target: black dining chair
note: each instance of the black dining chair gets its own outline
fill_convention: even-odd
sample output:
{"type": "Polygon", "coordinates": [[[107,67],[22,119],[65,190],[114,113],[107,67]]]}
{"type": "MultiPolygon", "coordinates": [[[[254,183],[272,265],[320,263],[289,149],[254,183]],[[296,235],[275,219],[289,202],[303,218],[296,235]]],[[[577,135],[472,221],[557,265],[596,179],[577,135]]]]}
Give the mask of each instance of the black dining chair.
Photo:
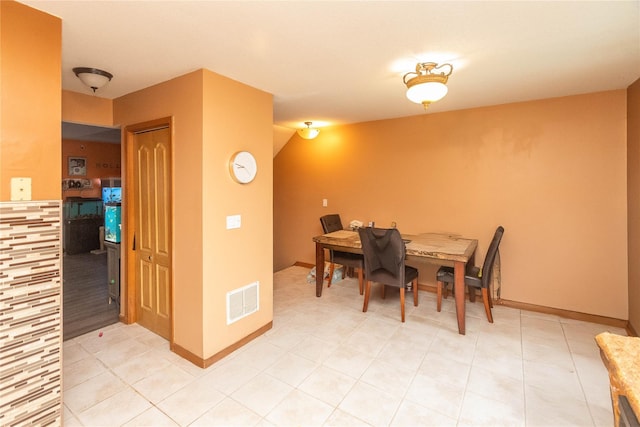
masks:
{"type": "MultiPolygon", "coordinates": [[[[363,293],[363,288],[364,260],[363,255],[346,252],[337,251],[333,250],[329,250],[330,257],[330,261],[328,283],[328,287],[332,285],[332,280],[335,268],[335,264],[339,264],[343,266],[342,277],[344,280],[346,267],[356,268],[358,272],[359,288],[359,292],[361,296],[363,293]]],[[[319,218],[325,234],[336,231],[343,230],[343,228],[339,214],[328,214],[319,218]]]]}
{"type": "Polygon", "coordinates": [[[396,228],[386,229],[367,227],[358,229],[364,255],[365,276],[366,281],[363,312],[367,312],[369,299],[371,292],[371,282],[377,282],[382,284],[382,295],[384,299],[386,286],[393,286],[400,289],[401,320],[405,323],[405,291],[411,282],[414,299],[414,306],[418,306],[418,270],[405,264],[406,248],[400,233],[396,228]]]}
{"type": "MultiPolygon", "coordinates": [[[[465,286],[470,288],[469,292],[475,292],[475,289],[481,289],[485,311],[489,322],[493,324],[493,319],[491,310],[493,303],[490,288],[492,274],[494,264],[498,250],[504,231],[504,227],[500,226],[496,230],[493,238],[490,244],[481,269],[475,266],[468,268],[465,274],[465,286]]],[[[454,283],[454,269],[451,267],[441,267],[437,272],[437,312],[441,311],[443,288],[446,296],[447,288],[448,284],[454,283]]]]}

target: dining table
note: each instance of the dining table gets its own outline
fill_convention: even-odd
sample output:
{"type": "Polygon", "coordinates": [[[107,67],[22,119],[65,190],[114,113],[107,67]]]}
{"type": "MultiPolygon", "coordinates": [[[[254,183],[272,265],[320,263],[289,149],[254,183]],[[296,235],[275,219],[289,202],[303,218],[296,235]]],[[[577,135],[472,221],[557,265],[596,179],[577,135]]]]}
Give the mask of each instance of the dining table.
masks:
{"type": "MultiPolygon", "coordinates": [[[[456,311],[459,334],[465,335],[465,291],[464,278],[467,264],[473,265],[478,239],[469,239],[456,234],[446,233],[431,233],[401,234],[405,244],[407,260],[425,261],[433,264],[454,267],[454,289],[456,311]]],[[[316,296],[321,298],[323,289],[325,258],[325,249],[363,254],[358,231],[354,230],[339,230],[313,237],[316,247],[316,296]]]]}

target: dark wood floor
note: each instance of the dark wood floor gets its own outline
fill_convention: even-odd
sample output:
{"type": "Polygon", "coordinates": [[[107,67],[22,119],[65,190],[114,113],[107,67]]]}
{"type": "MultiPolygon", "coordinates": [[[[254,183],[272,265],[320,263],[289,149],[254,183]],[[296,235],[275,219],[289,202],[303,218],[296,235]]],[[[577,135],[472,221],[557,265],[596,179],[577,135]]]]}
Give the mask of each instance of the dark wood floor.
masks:
{"type": "Polygon", "coordinates": [[[67,340],[91,331],[97,330],[103,327],[117,322],[119,317],[119,307],[115,302],[109,303],[107,279],[107,257],[106,253],[101,254],[84,253],[71,255],[64,254],[63,259],[63,339],[67,340]]]}

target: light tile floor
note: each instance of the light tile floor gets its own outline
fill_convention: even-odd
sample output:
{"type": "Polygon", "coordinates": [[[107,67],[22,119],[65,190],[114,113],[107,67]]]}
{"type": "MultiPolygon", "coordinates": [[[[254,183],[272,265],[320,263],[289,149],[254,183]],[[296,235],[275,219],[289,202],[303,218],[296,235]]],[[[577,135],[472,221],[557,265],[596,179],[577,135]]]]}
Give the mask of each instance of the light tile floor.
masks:
{"type": "Polygon", "coordinates": [[[322,298],[315,298],[315,286],[306,282],[307,268],[291,267],[274,274],[274,314],[273,329],[207,369],[201,369],[170,352],[167,341],[137,325],[116,324],[102,330],[102,337],[95,331],[63,343],[64,426],[355,426],[611,426],[613,422],[607,375],[593,337],[603,331],[627,335],[622,329],[497,306],[494,310],[494,325],[487,322],[481,301],[467,304],[467,334],[458,335],[453,299],[444,300],[442,313],[436,312],[434,294],[421,291],[419,307],[412,306],[412,298],[407,298],[407,320],[401,324],[398,294],[390,289],[383,301],[375,284],[367,313],[363,313],[355,279],[346,279],[324,289],[322,298]]]}

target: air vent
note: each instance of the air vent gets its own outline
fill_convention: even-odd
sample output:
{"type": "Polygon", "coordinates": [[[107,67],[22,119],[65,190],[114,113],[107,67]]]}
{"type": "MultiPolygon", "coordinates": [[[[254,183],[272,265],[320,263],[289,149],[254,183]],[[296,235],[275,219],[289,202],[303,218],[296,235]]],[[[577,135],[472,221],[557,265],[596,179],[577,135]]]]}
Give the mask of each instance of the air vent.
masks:
{"type": "Polygon", "coordinates": [[[244,287],[231,291],[227,293],[227,324],[233,323],[259,310],[259,282],[257,281],[244,287]]]}

